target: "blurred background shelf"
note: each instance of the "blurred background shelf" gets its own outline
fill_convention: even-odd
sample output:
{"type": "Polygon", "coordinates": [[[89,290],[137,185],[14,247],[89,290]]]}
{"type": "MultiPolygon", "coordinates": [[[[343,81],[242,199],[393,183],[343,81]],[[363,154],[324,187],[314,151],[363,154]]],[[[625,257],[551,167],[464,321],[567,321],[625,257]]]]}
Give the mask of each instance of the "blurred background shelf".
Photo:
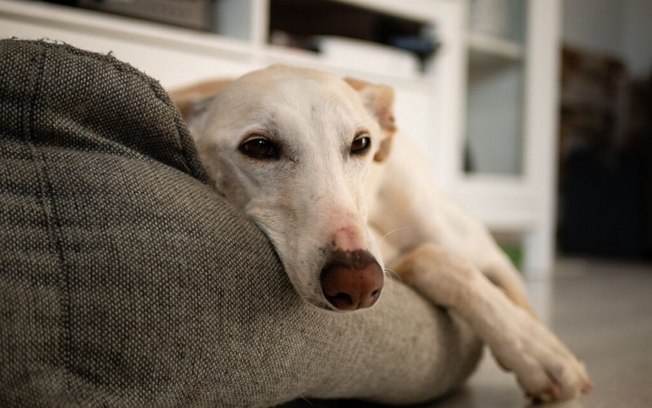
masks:
{"type": "Polygon", "coordinates": [[[522,61],[525,55],[525,51],[522,45],[517,42],[481,33],[470,32],[467,37],[468,45],[472,54],[476,54],[481,58],[501,58],[509,61],[518,62],[522,61]]]}
{"type": "Polygon", "coordinates": [[[126,3],[113,10],[102,9],[118,3],[85,0],[30,1],[0,0],[0,36],[34,39],[45,38],[66,42],[81,48],[114,55],[158,79],[168,89],[215,77],[233,77],[275,63],[300,65],[389,85],[396,89],[396,119],[402,131],[411,137],[430,162],[441,190],[488,225],[493,232],[520,236],[524,252],[523,268],[531,275],[545,275],[550,271],[554,250],[554,206],[556,96],[560,0],[312,0],[131,0],[140,10],[138,15],[129,13],[126,3]],[[474,13],[474,6],[492,3],[499,4],[508,14],[474,13]],[[204,12],[177,14],[180,5],[204,12]],[[149,8],[153,15],[141,14],[149,8]]]}

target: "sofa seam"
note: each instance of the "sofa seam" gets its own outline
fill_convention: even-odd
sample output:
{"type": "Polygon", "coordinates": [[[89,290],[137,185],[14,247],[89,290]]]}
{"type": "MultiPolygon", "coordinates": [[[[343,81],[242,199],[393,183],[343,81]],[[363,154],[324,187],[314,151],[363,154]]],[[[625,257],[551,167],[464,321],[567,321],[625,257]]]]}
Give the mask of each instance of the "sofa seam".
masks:
{"type": "MultiPolygon", "coordinates": [[[[150,89],[154,95],[158,100],[166,105],[167,109],[172,110],[175,132],[176,134],[175,141],[183,158],[183,163],[187,174],[191,175],[193,177],[198,179],[204,183],[206,183],[207,179],[203,173],[198,173],[196,167],[190,164],[188,154],[188,150],[186,146],[182,141],[182,129],[180,125],[181,121],[180,116],[175,105],[171,102],[164,90],[159,83],[157,88],[151,81],[147,81],[150,89]],[[163,95],[159,94],[161,90],[164,91],[163,95]]],[[[188,134],[189,138],[192,135],[188,134]]]]}
{"type": "Polygon", "coordinates": [[[61,339],[62,363],[64,370],[64,383],[69,396],[72,389],[70,376],[71,370],[70,358],[71,330],[70,317],[71,305],[70,300],[71,292],[69,268],[66,267],[65,255],[63,249],[63,234],[60,222],[57,222],[57,213],[56,204],[53,198],[53,187],[51,178],[47,169],[47,164],[44,156],[34,142],[37,117],[37,104],[42,92],[47,56],[51,47],[43,47],[38,55],[40,59],[36,75],[31,102],[29,108],[28,126],[25,138],[30,150],[33,159],[36,164],[39,181],[39,189],[41,205],[46,219],[46,224],[57,255],[62,280],[59,284],[61,291],[61,326],[63,330],[61,339]]]}
{"type": "Polygon", "coordinates": [[[180,126],[180,118],[175,106],[170,102],[169,97],[165,99],[166,92],[157,80],[146,75],[138,69],[116,58],[111,54],[104,55],[104,54],[91,53],[87,55],[99,61],[104,58],[108,57],[111,64],[117,71],[130,76],[134,79],[146,85],[152,94],[159,102],[163,103],[173,116],[175,133],[174,142],[177,149],[183,159],[181,162],[184,167],[184,171],[189,175],[197,179],[206,184],[207,179],[202,172],[198,173],[197,169],[190,163],[187,149],[182,141],[182,132],[180,126]]]}

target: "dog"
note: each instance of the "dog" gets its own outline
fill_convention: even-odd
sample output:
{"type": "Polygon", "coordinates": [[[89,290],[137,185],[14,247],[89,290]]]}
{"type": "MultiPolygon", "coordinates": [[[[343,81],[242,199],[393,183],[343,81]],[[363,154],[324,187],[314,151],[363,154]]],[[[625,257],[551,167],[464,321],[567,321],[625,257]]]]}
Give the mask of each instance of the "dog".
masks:
{"type": "Polygon", "coordinates": [[[187,122],[205,168],[227,200],[251,218],[271,240],[297,293],[308,303],[319,308],[343,312],[371,307],[380,297],[387,270],[431,301],[462,318],[489,348],[500,365],[513,372],[526,394],[537,400],[567,400],[588,392],[593,387],[583,364],[536,318],[518,273],[484,226],[438,194],[428,165],[406,136],[397,130],[392,109],[395,94],[390,87],[353,79],[343,79],[315,70],[276,65],[244,75],[234,81],[209,81],[170,93],[187,122]]]}

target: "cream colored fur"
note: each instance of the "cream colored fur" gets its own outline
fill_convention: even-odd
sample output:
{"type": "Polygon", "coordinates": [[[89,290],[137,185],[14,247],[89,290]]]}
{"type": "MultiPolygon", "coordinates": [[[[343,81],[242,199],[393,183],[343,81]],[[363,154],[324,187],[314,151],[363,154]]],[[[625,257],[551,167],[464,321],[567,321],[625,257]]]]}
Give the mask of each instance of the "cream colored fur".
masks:
{"type": "Polygon", "coordinates": [[[485,227],[440,195],[436,190],[427,164],[405,136],[395,130],[391,110],[393,95],[389,88],[351,79],[347,82],[319,71],[276,66],[251,73],[227,85],[223,81],[217,86],[203,84],[172,93],[173,99],[184,108],[202,160],[211,176],[228,200],[254,220],[268,236],[278,252],[290,279],[300,296],[310,304],[325,309],[331,308],[320,289],[319,274],[331,245],[345,250],[366,249],[383,265],[420,293],[460,318],[487,344],[501,365],[514,373],[527,394],[537,399],[569,399],[589,391],[591,384],[584,367],[552,333],[537,320],[528,302],[517,271],[497,246],[485,227]],[[282,152],[277,160],[256,160],[242,154],[241,147],[245,141],[259,137],[271,139],[282,152]],[[371,146],[364,155],[351,155],[352,142],[360,135],[370,138],[371,146]]]}

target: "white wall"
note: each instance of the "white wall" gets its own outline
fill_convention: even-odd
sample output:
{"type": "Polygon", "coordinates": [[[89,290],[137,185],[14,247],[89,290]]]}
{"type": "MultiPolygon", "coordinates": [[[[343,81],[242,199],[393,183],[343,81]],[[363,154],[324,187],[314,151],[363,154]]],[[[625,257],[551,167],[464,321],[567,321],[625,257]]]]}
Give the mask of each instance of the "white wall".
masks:
{"type": "Polygon", "coordinates": [[[647,75],[652,68],[652,0],[564,0],[563,39],[567,44],[596,52],[608,54],[623,58],[634,76],[647,75]]]}

